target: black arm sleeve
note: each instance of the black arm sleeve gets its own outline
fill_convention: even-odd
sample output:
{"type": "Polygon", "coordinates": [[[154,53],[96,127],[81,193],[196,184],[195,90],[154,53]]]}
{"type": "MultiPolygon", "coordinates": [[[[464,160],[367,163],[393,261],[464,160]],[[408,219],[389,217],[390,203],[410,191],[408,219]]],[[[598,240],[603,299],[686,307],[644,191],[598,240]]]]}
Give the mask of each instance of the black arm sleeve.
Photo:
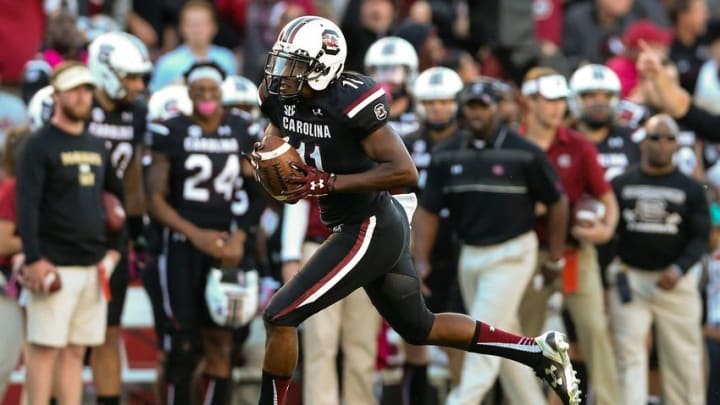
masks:
{"type": "MultiPolygon", "coordinates": [[[[105,158],[105,179],[104,190],[116,196],[123,206],[125,206],[124,201],[124,186],[122,181],[118,177],[116,171],[111,163],[109,155],[105,158]]],[[[123,252],[124,248],[123,244],[125,240],[125,232],[124,228],[123,231],[111,233],[108,233],[108,249],[112,249],[123,252]]]]}
{"type": "Polygon", "coordinates": [[[693,194],[693,200],[688,202],[688,208],[689,218],[687,218],[688,234],[688,240],[681,254],[674,263],[679,266],[683,273],[686,273],[694,264],[698,262],[701,258],[709,250],[709,237],[711,228],[709,210],[704,192],[701,188],[693,194]]]}
{"type": "Polygon", "coordinates": [[[712,142],[720,142],[720,115],[714,114],[693,104],[691,104],[685,116],[678,119],[678,122],[696,133],[702,139],[712,142]]]}
{"type": "Polygon", "coordinates": [[[26,263],[30,264],[40,259],[42,255],[39,247],[38,225],[39,209],[46,173],[46,160],[41,145],[36,135],[25,142],[17,158],[17,180],[16,184],[18,224],[18,231],[21,237],[26,263]]]}

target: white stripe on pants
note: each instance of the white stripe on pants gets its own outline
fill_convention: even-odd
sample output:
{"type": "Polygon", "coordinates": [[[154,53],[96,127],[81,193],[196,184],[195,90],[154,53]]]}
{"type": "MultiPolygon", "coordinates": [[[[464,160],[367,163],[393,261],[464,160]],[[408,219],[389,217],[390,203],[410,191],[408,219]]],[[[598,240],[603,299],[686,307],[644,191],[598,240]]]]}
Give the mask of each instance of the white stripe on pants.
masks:
{"type": "MultiPolygon", "coordinates": [[[[462,246],[458,273],[462,295],[470,316],[499,328],[519,333],[520,327],[517,314],[522,297],[535,269],[537,257],[538,243],[534,230],[500,244],[484,247],[462,246]]],[[[518,363],[500,357],[467,353],[464,362],[460,385],[452,390],[447,400],[447,405],[477,405],[492,386],[499,375],[506,393],[513,404],[543,404],[545,400],[532,370],[518,363]]]]}
{"type": "MultiPolygon", "coordinates": [[[[303,361],[305,378],[303,380],[303,404],[308,405],[319,405],[356,404],[371,405],[377,403],[373,388],[375,373],[377,349],[377,338],[382,320],[364,290],[360,288],[341,300],[315,314],[304,321],[303,328],[303,361]],[[344,358],[342,374],[343,386],[342,394],[339,393],[336,358],[339,348],[342,348],[344,358]]],[[[303,247],[303,258],[307,259],[313,255],[320,245],[316,243],[306,242],[303,247]]]]}
{"type": "Polygon", "coordinates": [[[628,279],[632,293],[632,301],[624,304],[620,301],[616,286],[611,286],[610,311],[616,342],[616,351],[621,377],[621,388],[624,404],[646,404],[648,396],[648,351],[646,340],[653,321],[656,328],[656,345],[660,361],[664,401],[664,405],[705,405],[705,395],[703,365],[704,349],[701,330],[702,305],[698,288],[698,265],[689,270],[672,291],[661,290],[656,284],[660,275],[660,271],[646,271],[634,269],[620,263],[613,263],[609,270],[610,282],[614,284],[615,274],[623,267],[628,271],[628,279]]]}

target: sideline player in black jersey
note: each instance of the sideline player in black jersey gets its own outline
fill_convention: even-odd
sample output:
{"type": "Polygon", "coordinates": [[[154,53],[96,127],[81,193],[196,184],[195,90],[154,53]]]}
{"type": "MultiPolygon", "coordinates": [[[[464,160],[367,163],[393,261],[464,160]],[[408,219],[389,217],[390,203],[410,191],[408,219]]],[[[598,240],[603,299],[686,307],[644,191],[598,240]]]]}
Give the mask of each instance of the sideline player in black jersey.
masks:
{"type": "Polygon", "coordinates": [[[409,251],[409,222],[416,200],[404,206],[385,189],[412,186],[417,182],[417,171],[401,140],[387,125],[388,108],[384,90],[368,77],[343,71],[347,48],[344,36],[335,24],[321,17],[303,16],[289,22],[280,33],[268,56],[264,81],[260,87],[261,109],[270,121],[266,134],[286,137],[306,161],[298,166],[305,175],[285,179],[298,186],[285,194],[290,203],[309,197],[320,197],[322,221],[334,231],[298,274],[276,293],[264,313],[267,335],[260,400],[260,405],[283,404],[289,380],[297,361],[297,326],[306,318],[362,287],[381,314],[408,343],[448,346],[467,351],[502,356],[532,367],[568,403],[576,405],[579,394],[573,369],[568,358],[566,338],[558,332],[549,332],[536,339],[515,335],[462,315],[453,313],[433,314],[426,308],[409,251]]]}
{"type": "MultiPolygon", "coordinates": [[[[419,130],[403,137],[403,141],[418,171],[418,179],[417,186],[411,189],[419,198],[425,189],[430,161],[436,147],[455,137],[459,133],[457,124],[458,108],[457,96],[463,88],[462,80],[456,72],[446,67],[433,67],[422,72],[413,83],[413,96],[415,103],[415,110],[422,122],[419,130]]],[[[428,272],[428,266],[416,265],[416,270],[424,284],[423,292],[428,309],[434,312],[452,310],[464,312],[461,298],[457,286],[458,244],[449,220],[449,212],[446,207],[440,214],[441,219],[437,239],[445,242],[436,244],[430,259],[432,272],[428,272]]],[[[426,346],[405,345],[406,359],[403,395],[407,393],[406,403],[423,405],[427,394],[427,368],[429,361],[429,352],[426,346]]],[[[464,352],[446,348],[451,386],[456,386],[459,382],[464,352]]],[[[414,226],[413,237],[416,245],[418,236],[414,226]]]]}
{"type": "Polygon", "coordinates": [[[618,107],[620,90],[620,80],[614,72],[605,66],[596,64],[589,64],[580,68],[573,73],[569,83],[572,94],[569,100],[570,109],[577,122],[576,128],[583,136],[594,144],[598,150],[599,163],[605,170],[605,177],[609,181],[616,176],[623,173],[628,166],[640,163],[640,152],[638,144],[632,140],[631,135],[634,129],[626,126],[618,125],[615,115],[618,107]]]}
{"type": "Polygon", "coordinates": [[[152,162],[146,173],[149,212],[154,219],[165,226],[163,237],[163,253],[159,260],[160,283],[162,291],[162,304],[165,317],[164,328],[165,374],[168,404],[190,404],[193,375],[201,357],[205,359],[203,373],[203,404],[226,404],[230,396],[230,354],[232,330],[213,324],[204,294],[207,275],[212,267],[233,268],[240,265],[247,266],[245,251],[246,229],[260,218],[253,202],[259,200],[248,193],[244,185],[255,186],[251,166],[240,158],[240,153],[249,153],[255,140],[247,132],[250,122],[246,114],[225,113],[222,108],[220,87],[225,74],[215,63],[196,63],[185,75],[193,107],[192,116],[179,115],[160,124],[149,124],[152,135],[152,162]]]}
{"type": "MultiPolygon", "coordinates": [[[[134,36],[121,32],[111,32],[99,36],[89,45],[88,66],[97,84],[94,94],[93,105],[87,127],[89,134],[104,140],[110,155],[110,160],[119,178],[123,181],[125,190],[125,206],[129,235],[132,240],[136,239],[142,228],[142,216],[145,212],[141,176],[141,154],[139,148],[146,130],[146,108],[138,103],[138,99],[145,89],[144,79],[152,72],[152,66],[146,46],[134,36]]],[[[120,323],[129,281],[128,246],[125,242],[122,251],[122,259],[110,280],[111,299],[108,305],[108,325],[104,344],[92,349],[91,362],[98,405],[119,405],[122,390],[120,348],[120,323]]]]}

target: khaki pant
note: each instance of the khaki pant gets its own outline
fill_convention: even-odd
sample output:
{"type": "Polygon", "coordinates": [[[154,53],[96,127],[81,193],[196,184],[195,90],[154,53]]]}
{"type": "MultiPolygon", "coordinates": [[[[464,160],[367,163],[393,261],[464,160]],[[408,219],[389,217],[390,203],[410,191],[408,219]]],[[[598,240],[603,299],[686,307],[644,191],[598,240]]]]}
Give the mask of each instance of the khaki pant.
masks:
{"type": "MultiPolygon", "coordinates": [[[[471,317],[508,331],[519,332],[518,309],[526,287],[535,271],[538,244],[536,234],[532,231],[500,244],[483,247],[463,246],[461,250],[458,275],[463,299],[471,317]]],[[[477,405],[492,387],[498,375],[512,404],[539,404],[546,403],[532,369],[518,363],[495,356],[489,356],[469,353],[465,356],[460,385],[452,390],[447,400],[447,405],[477,405]]]]}
{"type": "Polygon", "coordinates": [[[705,404],[703,361],[704,350],[701,331],[702,304],[698,288],[697,266],[689,271],[671,291],[661,290],[656,284],[660,273],[634,269],[620,263],[613,263],[609,270],[611,282],[621,268],[627,271],[629,284],[632,292],[632,301],[623,304],[614,285],[611,289],[610,308],[617,348],[617,358],[620,369],[623,404],[646,404],[648,397],[648,350],[645,342],[653,322],[656,328],[656,345],[660,361],[664,405],[696,405],[705,404]]]}
{"type": "Polygon", "coordinates": [[[0,319],[2,322],[2,327],[0,327],[0,398],[3,398],[12,374],[16,367],[22,347],[23,337],[23,322],[21,309],[16,300],[4,296],[0,296],[0,319]]]}
{"type": "MultiPolygon", "coordinates": [[[[603,291],[596,251],[593,245],[583,243],[578,252],[578,288],[576,292],[565,295],[564,301],[575,325],[578,341],[586,362],[597,405],[613,405],[620,404],[619,378],[610,336],[608,320],[604,312],[603,291]]],[[[545,324],[548,300],[553,293],[561,290],[562,280],[560,276],[555,282],[538,290],[531,284],[526,291],[520,309],[519,315],[524,334],[534,336],[540,334],[545,324]]],[[[541,251],[538,263],[542,263],[548,254],[541,251]]]]}
{"type": "MultiPolygon", "coordinates": [[[[337,405],[341,403],[348,405],[361,404],[373,405],[377,403],[373,389],[376,372],[377,338],[382,320],[364,290],[358,289],[343,299],[305,320],[303,326],[303,362],[304,366],[303,391],[303,404],[308,405],[337,405]],[[344,357],[342,376],[343,386],[342,395],[339,394],[339,388],[336,364],[337,349],[341,349],[344,357]]],[[[306,242],[303,247],[303,258],[307,259],[317,250],[319,244],[306,242]]]]}
{"type": "Polygon", "coordinates": [[[104,343],[107,319],[107,302],[102,293],[97,268],[92,266],[57,267],[63,285],[59,291],[49,294],[41,294],[29,293],[27,304],[27,343],[60,348],[64,347],[70,344],[80,346],[95,346],[104,343]]]}

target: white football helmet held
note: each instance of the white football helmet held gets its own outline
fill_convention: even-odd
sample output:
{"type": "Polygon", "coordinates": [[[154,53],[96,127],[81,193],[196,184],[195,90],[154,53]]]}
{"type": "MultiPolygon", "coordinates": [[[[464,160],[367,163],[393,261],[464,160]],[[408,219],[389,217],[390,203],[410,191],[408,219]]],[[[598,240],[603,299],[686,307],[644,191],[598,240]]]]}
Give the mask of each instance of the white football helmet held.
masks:
{"type": "Polygon", "coordinates": [[[597,125],[604,124],[598,121],[607,121],[612,119],[618,105],[621,88],[621,83],[616,73],[604,65],[596,64],[588,64],[577,69],[572,75],[569,83],[570,93],[568,100],[569,109],[575,117],[591,124],[598,120],[597,125]],[[599,91],[606,92],[611,95],[610,103],[608,107],[610,108],[610,117],[604,120],[590,117],[581,97],[585,93],[599,91]]]}
{"type": "Polygon", "coordinates": [[[127,92],[121,80],[128,75],[147,75],[151,73],[153,66],[147,48],[136,36],[123,32],[110,32],[101,35],[91,42],[88,51],[88,67],[99,85],[108,96],[114,100],[121,100],[126,97],[127,92]]]}
{"type": "Polygon", "coordinates": [[[347,53],[347,47],[344,35],[338,26],[329,20],[316,16],[302,16],[291,21],[284,26],[268,55],[265,68],[265,85],[268,92],[285,100],[295,99],[300,96],[305,83],[314,91],[322,91],[343,72],[347,53]]]}
{"type": "Polygon", "coordinates": [[[54,103],[53,97],[54,90],[52,86],[48,85],[37,91],[30,99],[27,110],[30,122],[30,128],[34,131],[49,123],[53,115],[54,103]]]}
{"type": "Polygon", "coordinates": [[[251,107],[249,111],[254,118],[259,118],[259,111],[258,88],[253,82],[243,76],[235,75],[229,75],[224,81],[221,87],[222,93],[222,103],[224,107],[241,106],[246,106],[251,107]]]}
{"type": "Polygon", "coordinates": [[[259,278],[257,270],[244,271],[240,269],[224,270],[212,268],[208,274],[205,289],[205,297],[211,318],[217,325],[226,327],[235,328],[248,324],[256,315],[259,301],[259,278]]]}
{"type": "Polygon", "coordinates": [[[455,107],[452,116],[454,121],[457,111],[457,96],[463,88],[463,82],[459,75],[451,69],[444,67],[432,67],[422,72],[413,83],[412,94],[415,101],[416,112],[421,119],[427,119],[427,115],[422,101],[439,100],[455,100],[455,107]]]}
{"type": "Polygon", "coordinates": [[[418,71],[418,55],[413,46],[406,40],[400,37],[389,36],[380,39],[374,42],[368,49],[365,55],[364,60],[365,73],[372,77],[376,82],[396,84],[410,84],[414,81],[418,71]],[[398,69],[400,67],[406,70],[398,69]]]}
{"type": "Polygon", "coordinates": [[[156,122],[166,120],[178,114],[192,115],[193,106],[189,96],[187,87],[182,84],[172,84],[162,88],[157,91],[153,92],[148,101],[148,120],[156,122]]]}

